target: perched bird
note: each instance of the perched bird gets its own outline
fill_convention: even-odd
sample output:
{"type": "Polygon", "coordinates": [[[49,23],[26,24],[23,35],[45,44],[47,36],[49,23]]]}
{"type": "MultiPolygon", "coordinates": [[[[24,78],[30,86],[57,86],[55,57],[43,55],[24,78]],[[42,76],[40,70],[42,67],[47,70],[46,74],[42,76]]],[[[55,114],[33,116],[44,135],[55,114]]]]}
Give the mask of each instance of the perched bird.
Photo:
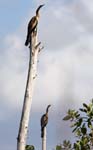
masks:
{"type": "Polygon", "coordinates": [[[36,11],[36,15],[32,17],[33,18],[29,21],[28,26],[27,36],[25,44],[25,46],[29,46],[28,45],[30,42],[30,37],[33,32],[34,32],[37,27],[39,18],[40,16],[39,11],[41,8],[41,7],[45,6],[43,5],[45,4],[41,5],[38,7],[36,11]]]}
{"type": "Polygon", "coordinates": [[[48,115],[49,107],[52,105],[48,105],[46,111],[46,112],[41,118],[41,138],[45,137],[44,136],[44,127],[47,125],[48,121],[48,115]]]}

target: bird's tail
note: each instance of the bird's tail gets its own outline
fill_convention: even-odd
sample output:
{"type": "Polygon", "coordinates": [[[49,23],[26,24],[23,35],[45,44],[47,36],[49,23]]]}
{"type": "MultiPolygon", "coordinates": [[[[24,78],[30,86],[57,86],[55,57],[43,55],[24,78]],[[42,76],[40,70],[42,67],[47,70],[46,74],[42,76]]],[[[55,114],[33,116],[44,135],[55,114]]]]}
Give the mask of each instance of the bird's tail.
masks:
{"type": "Polygon", "coordinates": [[[28,45],[30,41],[30,37],[28,33],[27,36],[25,43],[25,46],[29,46],[28,45]]]}
{"type": "Polygon", "coordinates": [[[45,137],[44,136],[44,127],[42,127],[41,130],[41,138],[45,137]]]}

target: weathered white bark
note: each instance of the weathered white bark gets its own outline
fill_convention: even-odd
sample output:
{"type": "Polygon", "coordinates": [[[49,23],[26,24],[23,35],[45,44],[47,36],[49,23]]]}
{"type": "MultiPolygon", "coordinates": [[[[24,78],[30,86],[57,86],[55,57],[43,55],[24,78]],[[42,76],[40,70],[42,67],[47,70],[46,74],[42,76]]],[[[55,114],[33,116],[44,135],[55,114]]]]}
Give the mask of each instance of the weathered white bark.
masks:
{"type": "Polygon", "coordinates": [[[28,74],[26,88],[25,93],[23,106],[21,118],[20,123],[18,135],[17,142],[17,150],[25,150],[27,135],[29,120],[31,107],[32,99],[33,92],[35,79],[37,70],[37,60],[39,49],[39,45],[37,45],[37,33],[34,33],[31,38],[30,50],[29,61],[29,65],[28,74]]]}
{"type": "Polygon", "coordinates": [[[42,139],[42,150],[46,150],[46,127],[44,127],[44,135],[42,139]]]}

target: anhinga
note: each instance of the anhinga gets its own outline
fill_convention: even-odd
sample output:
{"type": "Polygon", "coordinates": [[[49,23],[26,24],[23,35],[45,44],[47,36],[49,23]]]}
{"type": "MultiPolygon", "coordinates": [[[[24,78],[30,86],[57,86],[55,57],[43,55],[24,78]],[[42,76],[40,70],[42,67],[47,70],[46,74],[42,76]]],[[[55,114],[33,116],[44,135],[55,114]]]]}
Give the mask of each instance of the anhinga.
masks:
{"type": "Polygon", "coordinates": [[[32,18],[29,22],[28,25],[27,38],[26,39],[25,46],[29,46],[28,45],[30,42],[30,37],[33,32],[34,32],[37,27],[39,18],[40,16],[39,11],[41,8],[41,7],[45,6],[43,5],[45,4],[41,5],[37,8],[36,13],[37,14],[33,17],[32,18]]]}
{"type": "Polygon", "coordinates": [[[45,137],[44,136],[44,127],[47,125],[48,121],[48,115],[49,107],[52,105],[48,105],[46,111],[46,112],[41,118],[41,138],[45,137]]]}

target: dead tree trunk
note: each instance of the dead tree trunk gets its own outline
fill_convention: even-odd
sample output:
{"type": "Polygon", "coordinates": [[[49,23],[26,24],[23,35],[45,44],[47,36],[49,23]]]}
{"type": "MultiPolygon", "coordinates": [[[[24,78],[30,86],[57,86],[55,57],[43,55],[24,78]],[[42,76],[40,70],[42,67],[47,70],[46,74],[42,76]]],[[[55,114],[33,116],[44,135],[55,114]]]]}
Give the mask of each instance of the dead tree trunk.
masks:
{"type": "Polygon", "coordinates": [[[18,135],[17,140],[17,150],[25,150],[27,136],[28,128],[30,113],[31,106],[32,100],[33,90],[34,88],[34,84],[37,72],[37,60],[38,54],[40,50],[39,46],[40,44],[41,43],[37,44],[37,34],[35,31],[31,36],[30,52],[29,55],[29,65],[28,74],[26,88],[25,93],[23,106],[21,118],[20,123],[18,135]]]}
{"type": "Polygon", "coordinates": [[[42,150],[46,150],[46,127],[44,127],[44,135],[42,139],[42,150]]]}
{"type": "Polygon", "coordinates": [[[46,109],[46,113],[42,115],[40,122],[41,120],[41,131],[42,145],[42,150],[46,150],[46,127],[48,123],[48,115],[49,107],[51,107],[51,105],[48,105],[46,109]]]}

